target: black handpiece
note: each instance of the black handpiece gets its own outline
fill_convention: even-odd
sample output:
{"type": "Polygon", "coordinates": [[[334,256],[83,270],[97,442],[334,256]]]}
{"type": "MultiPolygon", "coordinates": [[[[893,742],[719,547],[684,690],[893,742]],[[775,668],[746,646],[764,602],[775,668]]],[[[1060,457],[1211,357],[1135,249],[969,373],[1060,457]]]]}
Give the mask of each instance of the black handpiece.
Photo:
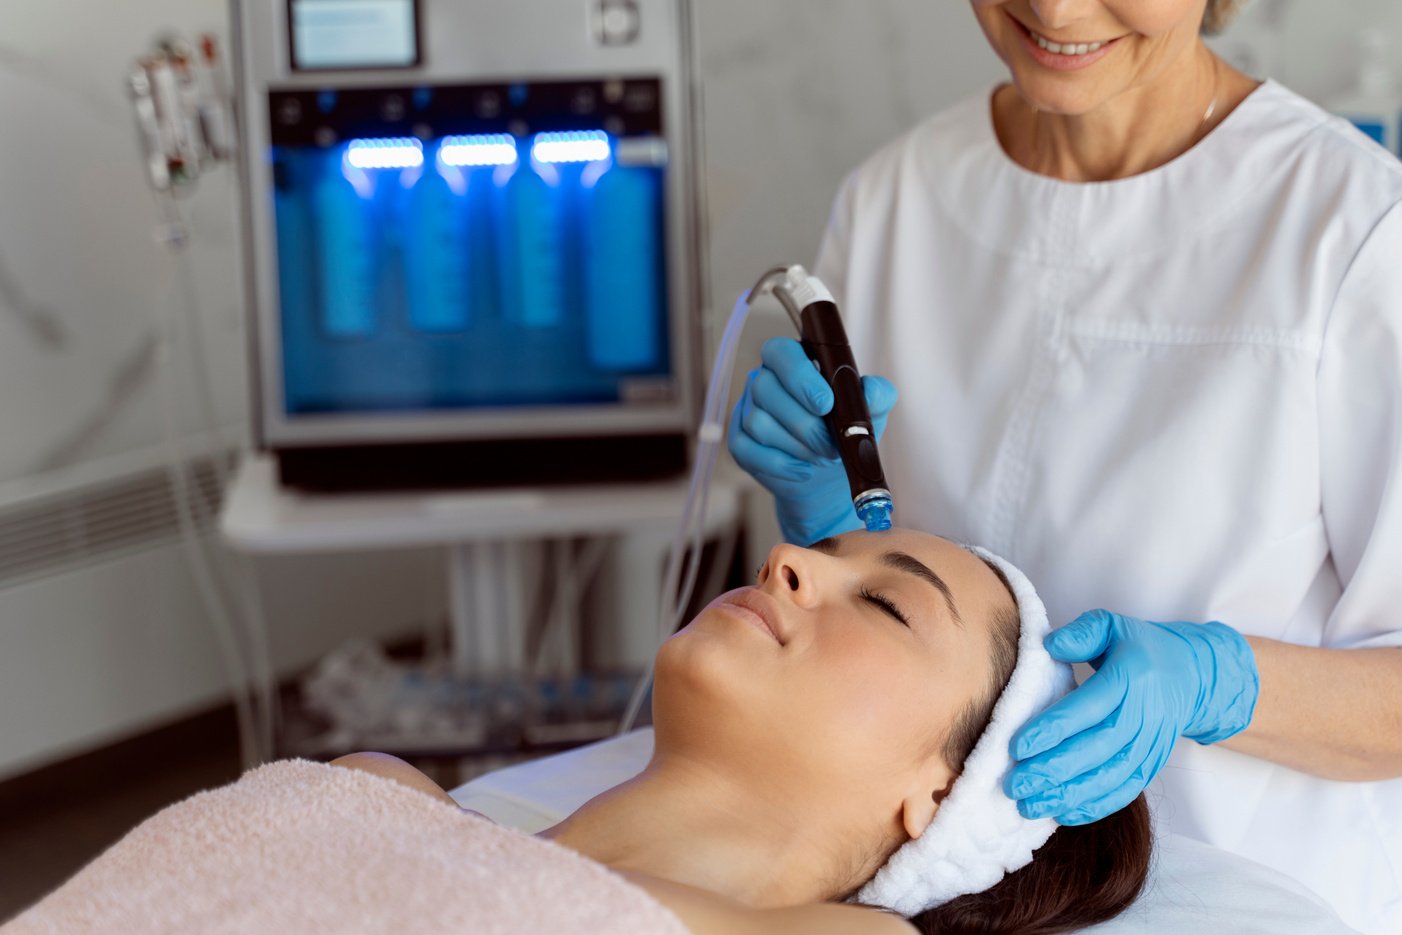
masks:
{"type": "Polygon", "coordinates": [[[819,299],[802,308],[800,317],[802,346],[834,392],[834,407],[825,418],[846,470],[855,510],[868,530],[877,531],[891,528],[892,501],[878,452],[875,435],[860,377],[837,306],[831,301],[819,299]]]}

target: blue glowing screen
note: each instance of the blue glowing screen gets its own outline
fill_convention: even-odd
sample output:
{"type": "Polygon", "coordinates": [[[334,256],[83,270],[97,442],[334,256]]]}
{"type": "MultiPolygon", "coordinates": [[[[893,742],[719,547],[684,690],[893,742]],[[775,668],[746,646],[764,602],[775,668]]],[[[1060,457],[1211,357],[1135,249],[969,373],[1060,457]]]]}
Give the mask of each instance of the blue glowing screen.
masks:
{"type": "Polygon", "coordinates": [[[618,140],[602,131],[576,130],[519,137],[498,133],[421,138],[391,136],[344,139],[334,145],[274,145],[272,152],[285,405],[288,414],[371,412],[619,402],[628,384],[670,378],[663,197],[665,167],[618,163],[618,140]]]}

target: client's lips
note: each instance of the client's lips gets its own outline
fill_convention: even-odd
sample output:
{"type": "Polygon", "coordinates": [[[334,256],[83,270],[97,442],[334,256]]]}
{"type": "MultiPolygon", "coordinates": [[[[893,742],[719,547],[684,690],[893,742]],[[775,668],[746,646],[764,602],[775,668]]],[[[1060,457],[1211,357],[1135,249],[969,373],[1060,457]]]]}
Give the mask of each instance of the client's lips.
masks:
{"type": "Polygon", "coordinates": [[[781,615],[776,601],[759,589],[751,586],[735,590],[722,595],[713,602],[711,606],[729,605],[755,615],[776,641],[783,645],[787,643],[787,636],[781,622],[781,615]]]}

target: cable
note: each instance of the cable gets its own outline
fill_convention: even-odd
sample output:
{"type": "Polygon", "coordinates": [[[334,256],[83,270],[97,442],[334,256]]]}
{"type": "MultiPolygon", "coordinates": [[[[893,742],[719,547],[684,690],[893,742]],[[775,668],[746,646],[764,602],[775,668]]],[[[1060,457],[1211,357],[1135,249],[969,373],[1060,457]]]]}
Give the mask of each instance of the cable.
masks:
{"type": "Polygon", "coordinates": [[[252,767],[275,748],[276,689],[252,561],[232,569],[215,556],[215,545],[200,533],[215,524],[214,511],[199,492],[195,465],[181,443],[177,368],[180,338],[184,339],[198,406],[206,429],[205,446],[221,496],[231,492],[231,448],[225,444],[215,405],[195,268],[189,252],[191,229],[182,214],[172,186],[189,186],[206,166],[233,159],[228,132],[235,116],[213,37],[205,36],[199,54],[185,41],[168,37],[159,41],[154,55],[140,59],[125,83],[134,108],[161,226],[156,239],[167,247],[174,262],[178,301],[184,312],[185,327],[181,330],[176,310],[157,321],[157,352],[162,366],[168,470],[187,557],[201,598],[213,622],[230,680],[245,765],[252,767]],[[235,621],[246,624],[243,644],[235,621]]]}
{"type": "MultiPolygon", "coordinates": [[[[739,341],[753,299],[772,278],[787,271],[785,267],[775,267],[764,275],[752,290],[736,302],[719,345],[705,399],[701,424],[698,433],[699,445],[682,514],[664,572],[659,612],[658,647],[678,628],[689,605],[699,571],[711,478],[724,436],[724,419],[739,341]],[[686,557],[686,571],[681,570],[686,557]]],[[[633,728],[652,681],[656,656],[654,652],[630,699],[617,733],[624,734],[633,728]]]]}
{"type": "MultiPolygon", "coordinates": [[[[275,702],[276,685],[272,670],[261,606],[251,582],[254,571],[249,560],[243,560],[238,569],[225,572],[227,563],[218,562],[202,539],[202,547],[224,601],[224,607],[233,609],[233,615],[245,623],[241,630],[248,640],[247,653],[251,663],[254,697],[257,703],[260,749],[270,756],[273,752],[277,706],[275,702]],[[242,587],[230,581],[230,577],[241,580],[242,587]]],[[[181,220],[173,196],[166,192],[164,198],[181,229],[187,231],[186,241],[172,246],[182,293],[182,303],[188,327],[183,330],[197,397],[208,438],[206,448],[212,451],[211,461],[219,490],[227,495],[233,486],[226,446],[219,427],[203,333],[203,320],[193,259],[188,250],[188,229],[181,220]]],[[[211,527],[216,520],[201,498],[195,502],[211,527]]]]}
{"type": "MultiPolygon", "coordinates": [[[[188,562],[199,593],[213,621],[217,639],[230,677],[244,767],[249,768],[261,761],[255,712],[233,626],[227,615],[211,568],[199,546],[199,530],[192,506],[192,496],[186,472],[190,463],[179,441],[174,343],[175,317],[173,313],[160,324],[159,354],[164,387],[163,406],[168,473],[172,484],[177,515],[188,562]]],[[[163,232],[173,252],[180,250],[180,242],[186,235],[183,229],[172,225],[163,232]]]]}
{"type": "Polygon", "coordinates": [[[198,292],[192,257],[188,253],[189,227],[185,224],[173,191],[157,192],[157,201],[162,211],[162,221],[179,229],[184,237],[178,241],[169,241],[172,253],[178,261],[178,274],[186,303],[185,309],[189,327],[183,330],[195,377],[196,394],[214,454],[212,461],[221,491],[230,489],[230,471],[224,459],[227,451],[221,432],[209,377],[210,369],[205,347],[203,320],[198,307],[198,292]]]}
{"type": "MultiPolygon", "coordinates": [[[[277,704],[265,629],[257,596],[251,593],[254,570],[249,566],[232,573],[247,585],[240,589],[226,579],[224,565],[213,557],[211,548],[199,534],[200,526],[211,527],[215,518],[202,497],[191,495],[185,471],[193,471],[189,456],[180,445],[175,377],[177,320],[174,311],[158,328],[166,378],[167,444],[174,461],[171,471],[189,559],[202,599],[214,622],[231,681],[245,767],[255,765],[274,752],[277,704]],[[242,646],[233,619],[242,619],[247,625],[242,630],[250,645],[242,646]]],[[[219,491],[230,491],[228,464],[224,464],[224,449],[218,433],[208,368],[199,334],[200,309],[198,288],[188,245],[191,236],[173,196],[164,192],[157,197],[164,223],[159,238],[166,244],[175,263],[180,305],[190,326],[185,331],[197,392],[214,451],[213,463],[219,491]]]]}

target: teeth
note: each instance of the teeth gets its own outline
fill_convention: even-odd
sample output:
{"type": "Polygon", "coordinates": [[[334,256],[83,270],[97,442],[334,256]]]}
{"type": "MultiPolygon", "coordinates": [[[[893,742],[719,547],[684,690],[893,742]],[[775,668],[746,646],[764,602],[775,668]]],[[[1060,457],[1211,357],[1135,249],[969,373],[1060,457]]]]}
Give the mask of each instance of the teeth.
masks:
{"type": "Polygon", "coordinates": [[[1105,44],[1101,42],[1074,44],[1063,44],[1052,42],[1037,34],[1032,33],[1035,40],[1041,48],[1052,53],[1069,56],[1084,55],[1099,50],[1105,44]]]}

